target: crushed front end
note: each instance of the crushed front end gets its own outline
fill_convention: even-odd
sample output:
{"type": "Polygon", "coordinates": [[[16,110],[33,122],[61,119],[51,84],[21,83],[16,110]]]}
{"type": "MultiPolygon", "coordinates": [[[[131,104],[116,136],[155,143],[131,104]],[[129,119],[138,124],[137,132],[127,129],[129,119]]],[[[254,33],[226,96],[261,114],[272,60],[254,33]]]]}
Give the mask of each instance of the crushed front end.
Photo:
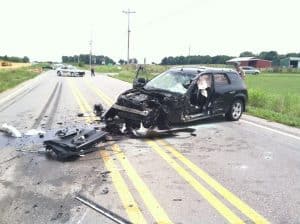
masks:
{"type": "Polygon", "coordinates": [[[104,118],[107,125],[111,127],[116,124],[119,128],[123,128],[119,125],[125,125],[127,129],[130,128],[137,129],[141,127],[141,125],[146,128],[152,128],[157,127],[161,129],[165,129],[168,128],[169,122],[167,118],[168,109],[163,103],[167,96],[162,94],[145,91],[138,89],[131,89],[120,95],[115,104],[105,113],[104,118]]]}

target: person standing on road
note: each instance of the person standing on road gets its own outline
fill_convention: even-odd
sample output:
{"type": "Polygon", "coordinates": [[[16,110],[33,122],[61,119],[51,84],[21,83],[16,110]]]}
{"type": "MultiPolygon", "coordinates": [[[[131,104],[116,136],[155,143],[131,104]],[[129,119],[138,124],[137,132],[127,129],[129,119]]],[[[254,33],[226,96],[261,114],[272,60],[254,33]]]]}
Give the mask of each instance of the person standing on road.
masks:
{"type": "Polygon", "coordinates": [[[234,66],[236,70],[242,79],[245,79],[245,73],[242,68],[241,68],[239,63],[237,62],[233,64],[235,65],[234,66]]]}
{"type": "Polygon", "coordinates": [[[95,76],[95,73],[94,68],[91,68],[91,77],[95,76]]]}

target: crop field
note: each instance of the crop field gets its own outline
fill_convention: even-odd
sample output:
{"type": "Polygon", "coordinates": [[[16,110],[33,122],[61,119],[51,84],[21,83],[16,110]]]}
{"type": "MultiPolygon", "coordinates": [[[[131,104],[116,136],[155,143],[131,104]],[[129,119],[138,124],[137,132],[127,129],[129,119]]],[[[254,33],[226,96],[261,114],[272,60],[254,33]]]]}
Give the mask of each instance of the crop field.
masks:
{"type": "Polygon", "coordinates": [[[260,117],[275,121],[293,126],[300,127],[300,74],[290,73],[264,73],[260,75],[256,76],[247,75],[246,82],[248,87],[249,99],[248,113],[260,117]]]}
{"type": "Polygon", "coordinates": [[[5,63],[5,62],[0,60],[0,70],[3,69],[14,69],[23,67],[27,67],[31,65],[30,63],[17,63],[11,62],[5,63]],[[8,66],[3,66],[3,64],[8,64],[8,66]]]}

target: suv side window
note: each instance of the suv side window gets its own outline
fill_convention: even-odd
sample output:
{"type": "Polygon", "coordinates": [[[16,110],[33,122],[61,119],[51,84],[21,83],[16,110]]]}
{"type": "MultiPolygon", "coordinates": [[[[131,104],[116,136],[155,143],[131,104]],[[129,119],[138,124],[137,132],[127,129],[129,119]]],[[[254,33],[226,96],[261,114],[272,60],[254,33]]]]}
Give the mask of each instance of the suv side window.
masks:
{"type": "Polygon", "coordinates": [[[229,80],[227,76],[225,74],[217,73],[218,74],[214,74],[214,80],[215,86],[222,86],[229,85],[229,80]]]}

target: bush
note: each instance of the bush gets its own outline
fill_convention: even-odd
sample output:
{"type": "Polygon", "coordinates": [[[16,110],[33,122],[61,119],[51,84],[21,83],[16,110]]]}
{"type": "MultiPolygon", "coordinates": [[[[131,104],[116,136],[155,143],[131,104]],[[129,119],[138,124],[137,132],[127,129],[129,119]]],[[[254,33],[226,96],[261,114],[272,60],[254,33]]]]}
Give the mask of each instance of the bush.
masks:
{"type": "Polygon", "coordinates": [[[78,65],[78,67],[84,67],[85,64],[83,62],[79,62],[78,65]]]}

